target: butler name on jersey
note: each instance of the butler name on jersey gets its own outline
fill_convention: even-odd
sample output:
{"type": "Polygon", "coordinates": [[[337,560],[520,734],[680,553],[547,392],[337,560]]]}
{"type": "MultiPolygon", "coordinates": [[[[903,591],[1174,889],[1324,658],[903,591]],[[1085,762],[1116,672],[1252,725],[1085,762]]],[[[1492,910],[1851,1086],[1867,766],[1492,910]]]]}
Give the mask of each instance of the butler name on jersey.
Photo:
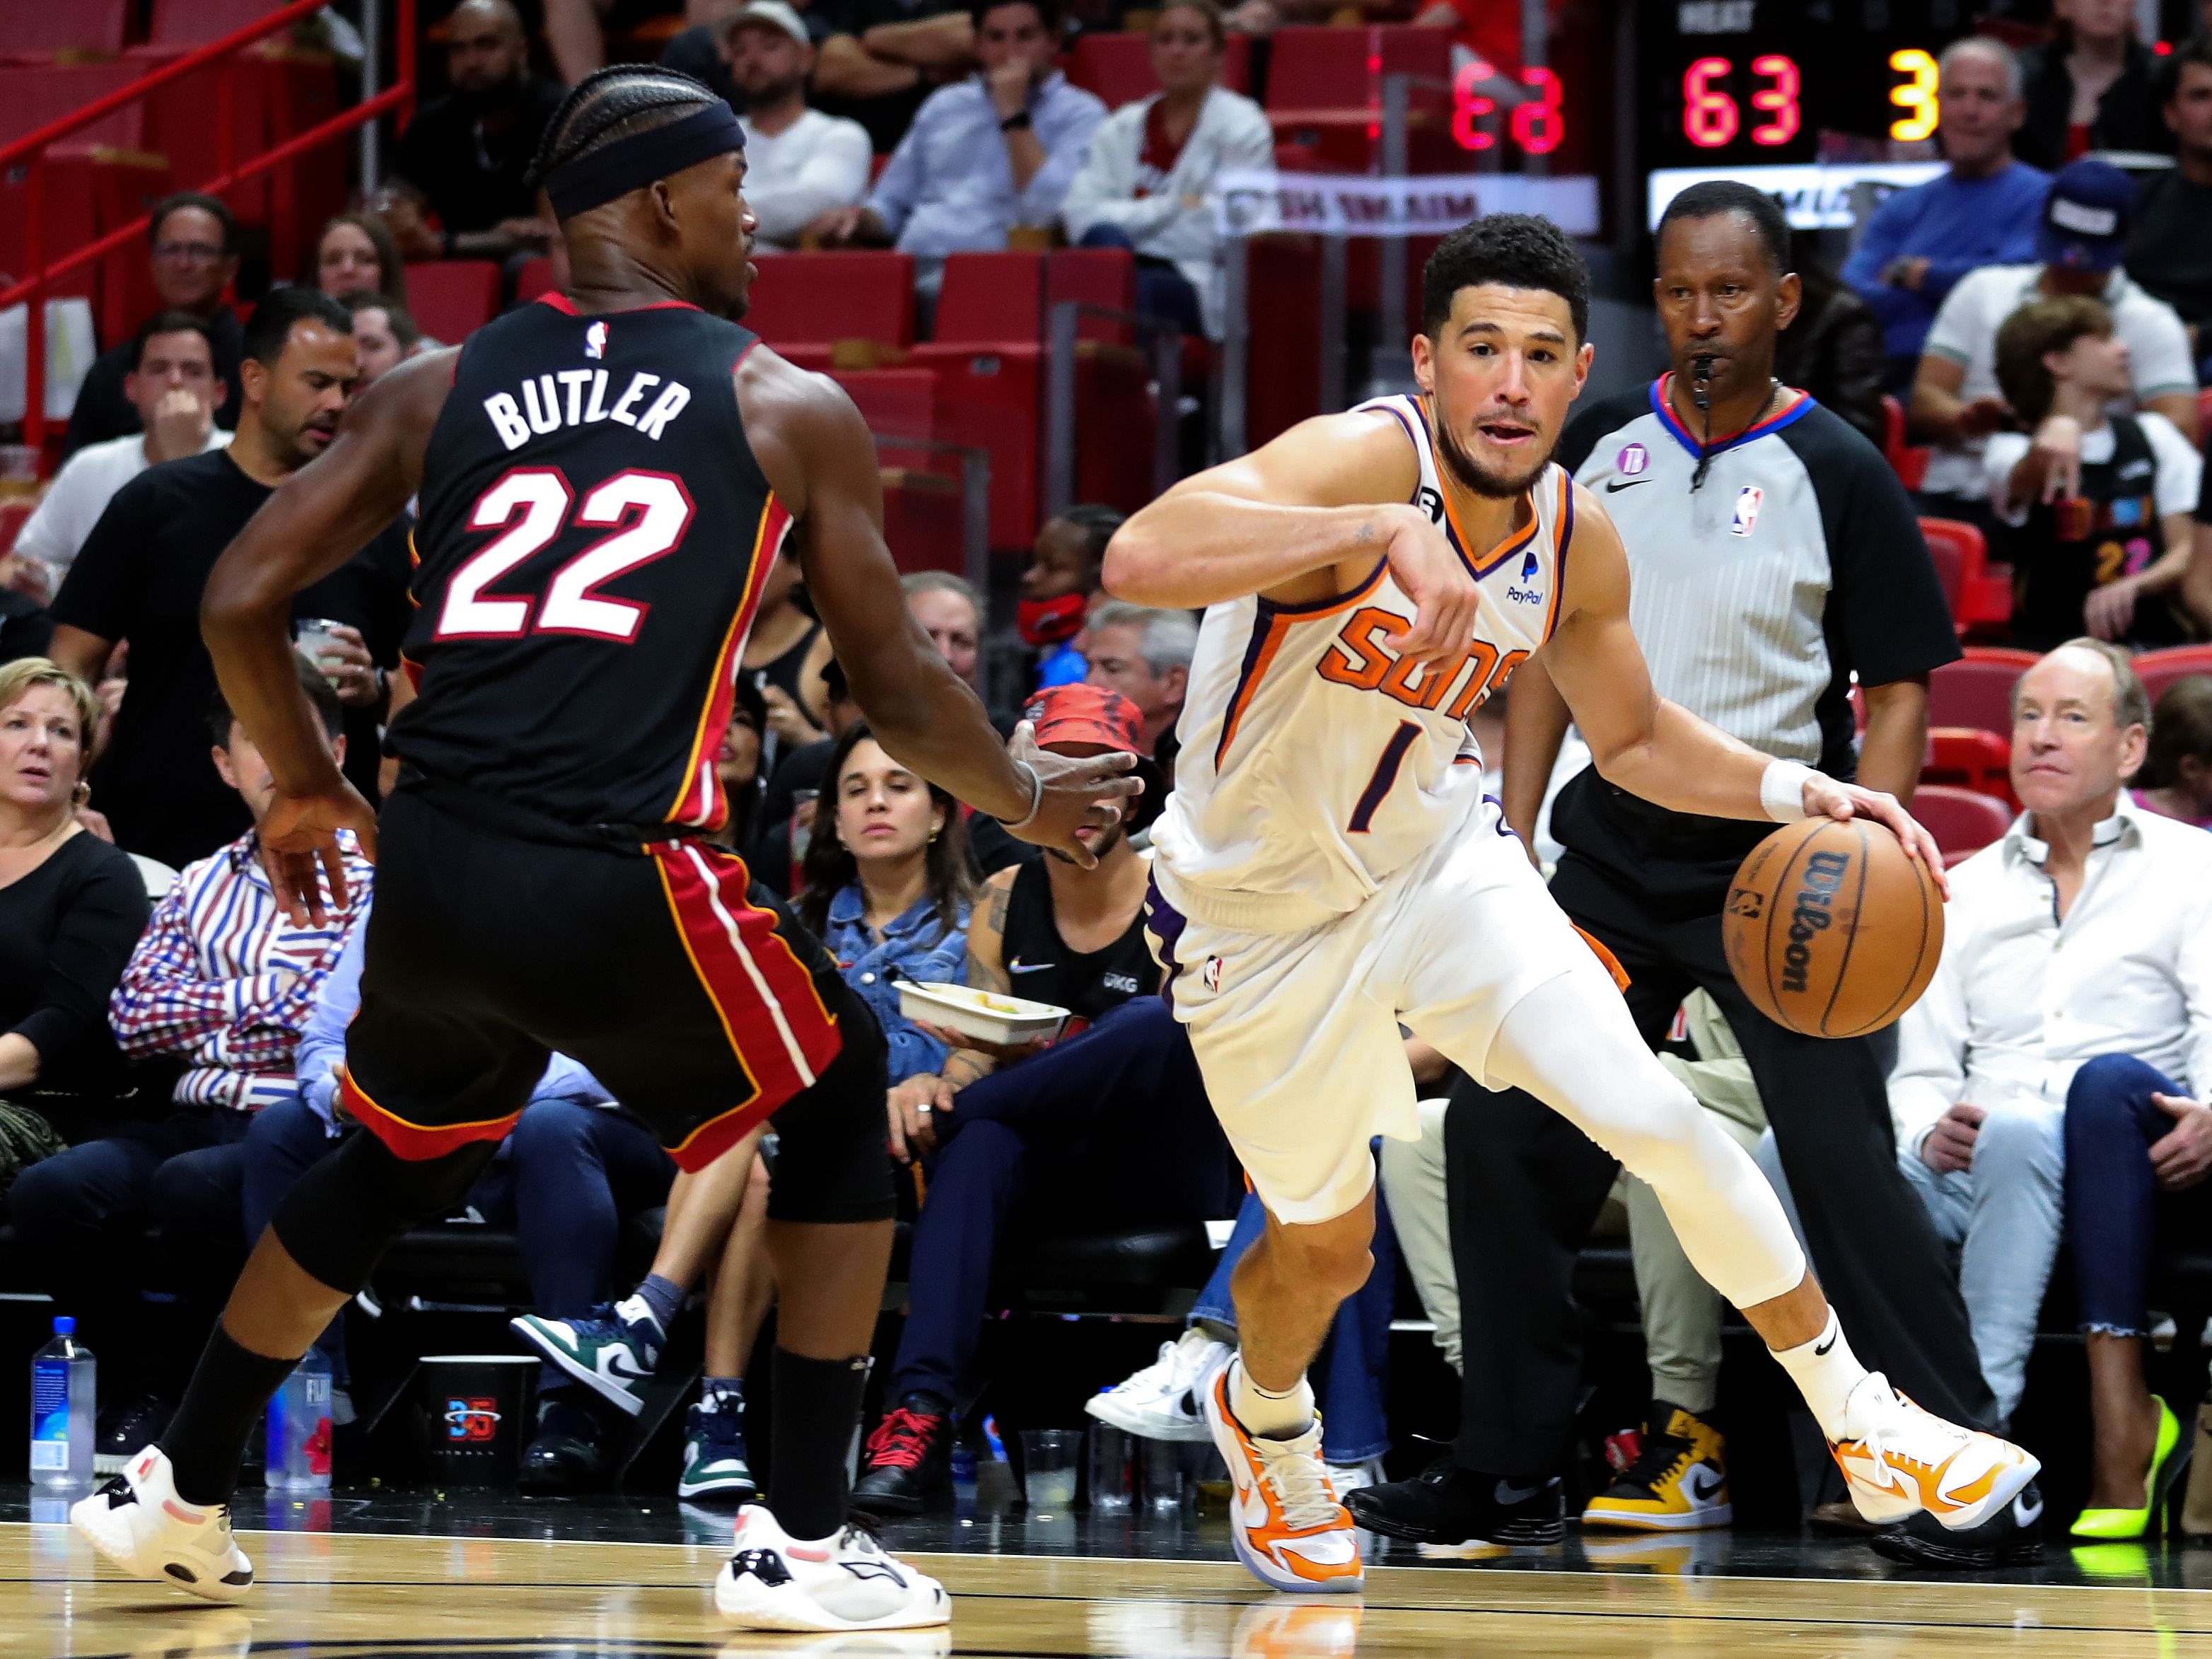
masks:
{"type": "Polygon", "coordinates": [[[1573,483],[1559,466],[1547,466],[1528,489],[1526,521],[1495,547],[1472,549],[1460,532],[1442,485],[1427,414],[1417,397],[1388,397],[1360,406],[1397,420],[1419,459],[1420,483],[1412,501],[1440,526],[1477,581],[1478,625],[1461,653],[1426,666],[1396,656],[1387,639],[1405,631],[1417,611],[1382,561],[1356,592],[1312,605],[1276,605],[1256,596],[1212,605],[1204,617],[1182,719],[1175,788],[1153,835],[1171,881],[1185,886],[1307,900],[1317,913],[1344,914],[1370,896],[1392,872],[1468,822],[1480,803],[1481,755],[1466,724],[1473,711],[1548,638],[1559,616],[1562,574],[1573,526],[1573,483]]]}

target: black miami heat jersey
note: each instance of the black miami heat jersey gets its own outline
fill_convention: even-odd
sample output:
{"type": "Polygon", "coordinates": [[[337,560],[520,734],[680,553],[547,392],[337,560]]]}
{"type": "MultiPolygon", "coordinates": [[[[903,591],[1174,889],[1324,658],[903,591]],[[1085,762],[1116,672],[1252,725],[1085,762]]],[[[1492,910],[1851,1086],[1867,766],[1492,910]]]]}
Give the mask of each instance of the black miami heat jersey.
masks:
{"type": "Polygon", "coordinates": [[[390,736],[405,780],[459,806],[472,800],[510,821],[568,826],[589,842],[629,843],[714,828],[727,810],[714,767],[744,639],[790,517],[775,497],[745,439],[730,371],[757,337],[739,326],[678,302],[599,316],[579,314],[563,296],[551,295],[491,322],[468,338],[426,455],[415,539],[414,615],[403,652],[419,694],[394,721],[390,736]]]}

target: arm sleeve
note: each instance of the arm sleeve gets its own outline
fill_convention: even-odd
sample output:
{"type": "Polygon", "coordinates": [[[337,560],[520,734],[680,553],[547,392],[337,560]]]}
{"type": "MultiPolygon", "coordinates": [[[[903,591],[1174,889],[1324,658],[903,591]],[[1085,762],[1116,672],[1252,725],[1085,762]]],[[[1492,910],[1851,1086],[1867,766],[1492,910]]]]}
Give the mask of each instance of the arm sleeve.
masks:
{"type": "Polygon", "coordinates": [[[2136,398],[2141,401],[2177,392],[2193,392],[2198,389],[2195,365],[2184,325],[2168,305],[2145,298],[2154,314],[2147,314],[2139,326],[2130,331],[2131,368],[2136,398]]]}
{"type": "Polygon", "coordinates": [[[103,867],[83,882],[60,915],[58,927],[48,949],[46,976],[38,1002],[13,1030],[38,1049],[42,1075],[52,1075],[99,1051],[110,1041],[106,1017],[107,1003],[146,925],[149,906],[137,867],[125,860],[106,860],[103,867]]]}
{"type": "Polygon", "coordinates": [[[111,642],[128,636],[132,595],[143,588],[143,560],[158,532],[159,491],[149,472],[138,477],[115,495],[86,539],[51,607],[54,623],[75,627],[111,642]]]}
{"type": "Polygon", "coordinates": [[[330,969],[325,974],[301,1029],[294,1062],[301,1095],[327,1124],[335,1123],[334,1103],[337,1085],[333,1067],[343,1061],[346,1029],[358,1009],[367,910],[359,913],[330,969]]]}
{"type": "Polygon", "coordinates": [[[1917,1156],[1931,1126],[1962,1097],[1967,1065],[1970,1026],[1961,960],[1966,945],[1965,917],[1954,917],[1939,965],[1926,991],[1899,1021],[1898,1057],[1889,1079],[1888,1094],[1898,1149],[1917,1156]]]}
{"type": "Polygon", "coordinates": [[[2158,512],[2162,517],[2193,513],[2200,499],[2204,470],[2202,455],[2166,417],[2155,411],[2144,411],[2136,416],[2157,458],[2155,495],[2158,512]]]}
{"type": "Polygon", "coordinates": [[[1784,435],[1808,434],[1794,445],[1814,481],[1827,539],[1832,584],[1826,603],[1826,631],[1838,666],[1855,670],[1864,684],[1877,685],[1911,678],[1960,657],[1955,628],[1909,497],[1878,450],[1838,418],[1830,424],[1802,420],[1784,435]]]}
{"type": "Polygon", "coordinates": [[[867,208],[879,217],[894,239],[900,234],[918,199],[922,184],[921,144],[933,117],[933,98],[917,111],[912,125],[898,143],[867,200],[867,208]]]}
{"type": "Polygon", "coordinates": [[[789,182],[747,192],[747,200],[760,222],[760,234],[771,242],[793,242],[810,222],[823,211],[859,203],[866,196],[872,151],[866,131],[849,122],[836,119],[819,130],[819,137],[796,174],[789,182]]]}
{"type": "Polygon", "coordinates": [[[1048,160],[1017,196],[1017,220],[1020,224],[1048,226],[1056,220],[1073,179],[1084,163],[1092,139],[1104,118],[1104,106],[1090,94],[1070,94],[1066,111],[1057,116],[1048,141],[1042,132],[1039,138],[1048,143],[1048,160]]]}

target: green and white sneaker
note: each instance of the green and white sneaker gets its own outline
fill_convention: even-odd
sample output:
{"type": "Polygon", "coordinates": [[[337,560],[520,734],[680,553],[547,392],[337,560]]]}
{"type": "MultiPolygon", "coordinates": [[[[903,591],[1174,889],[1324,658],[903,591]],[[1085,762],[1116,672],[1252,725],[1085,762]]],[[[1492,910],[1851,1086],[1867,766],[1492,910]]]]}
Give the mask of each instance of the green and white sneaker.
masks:
{"type": "Polygon", "coordinates": [[[715,1498],[748,1503],[757,1496],[757,1485],[749,1468],[743,1431],[744,1407],[742,1394],[720,1391],[691,1406],[687,1413],[684,1443],[685,1460],[678,1486],[679,1498],[715,1498]]]}
{"type": "Polygon", "coordinates": [[[545,1359],[628,1414],[637,1416],[643,1407],[642,1387],[651,1381],[666,1339],[657,1318],[643,1298],[634,1295],[618,1304],[599,1304],[584,1318],[560,1320],[526,1315],[511,1320],[509,1328],[545,1359]]]}

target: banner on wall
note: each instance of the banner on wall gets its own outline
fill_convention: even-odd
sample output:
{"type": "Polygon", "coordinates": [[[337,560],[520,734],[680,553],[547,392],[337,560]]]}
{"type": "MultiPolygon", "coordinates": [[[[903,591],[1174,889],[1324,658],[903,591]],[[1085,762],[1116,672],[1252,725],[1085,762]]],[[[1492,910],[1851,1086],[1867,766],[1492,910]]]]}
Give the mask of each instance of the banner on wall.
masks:
{"type": "Polygon", "coordinates": [[[1389,178],[1256,171],[1224,172],[1217,179],[1214,197],[1218,229],[1225,237],[1282,232],[1384,237],[1440,236],[1485,215],[1504,212],[1533,213],[1550,219],[1571,235],[1595,236],[1600,224],[1597,179],[1590,176],[1538,177],[1514,174],[1441,175],[1389,178]]]}

